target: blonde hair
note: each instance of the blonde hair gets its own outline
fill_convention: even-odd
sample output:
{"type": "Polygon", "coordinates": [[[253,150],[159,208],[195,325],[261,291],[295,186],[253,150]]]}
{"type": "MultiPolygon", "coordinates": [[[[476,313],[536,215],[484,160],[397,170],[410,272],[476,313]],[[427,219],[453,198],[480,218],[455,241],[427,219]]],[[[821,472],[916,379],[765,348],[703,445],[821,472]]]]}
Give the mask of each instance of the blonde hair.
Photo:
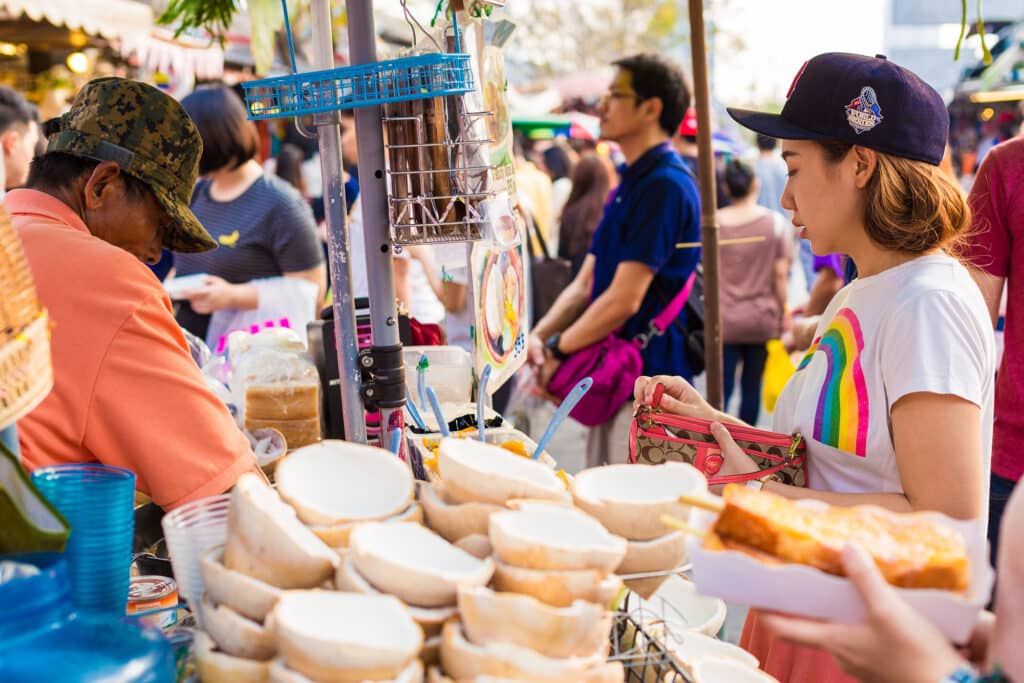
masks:
{"type": "MultiPolygon", "coordinates": [[[[887,249],[912,253],[923,253],[939,248],[953,255],[958,254],[971,224],[971,213],[964,192],[955,181],[939,167],[923,162],[877,152],[877,170],[868,183],[865,222],[867,234],[875,243],[887,249]]],[[[839,142],[820,142],[827,161],[834,163],[845,157],[853,145],[839,142]]]]}

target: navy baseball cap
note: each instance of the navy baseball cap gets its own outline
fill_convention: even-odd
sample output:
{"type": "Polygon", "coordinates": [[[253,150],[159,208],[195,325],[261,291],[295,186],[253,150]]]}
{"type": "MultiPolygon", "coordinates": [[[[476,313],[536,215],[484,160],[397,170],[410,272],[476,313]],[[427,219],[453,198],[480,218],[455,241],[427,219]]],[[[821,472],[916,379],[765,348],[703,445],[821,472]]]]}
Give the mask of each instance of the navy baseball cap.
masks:
{"type": "Polygon", "coordinates": [[[844,53],[825,53],[814,57],[803,65],[792,82],[785,104],[780,115],[735,108],[726,109],[738,124],[758,133],[781,139],[810,140],[835,140],[858,145],[888,154],[938,165],[944,155],[949,129],[949,117],[942,96],[917,75],[880,55],[873,57],[844,53]]]}

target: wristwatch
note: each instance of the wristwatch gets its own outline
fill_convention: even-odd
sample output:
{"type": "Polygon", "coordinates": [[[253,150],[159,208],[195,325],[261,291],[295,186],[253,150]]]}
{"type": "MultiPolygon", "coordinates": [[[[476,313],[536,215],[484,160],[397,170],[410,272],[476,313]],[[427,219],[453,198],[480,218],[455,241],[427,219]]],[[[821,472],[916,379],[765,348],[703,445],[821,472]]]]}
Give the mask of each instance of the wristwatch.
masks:
{"type": "Polygon", "coordinates": [[[545,343],[545,347],[551,354],[554,359],[561,362],[567,359],[569,354],[562,352],[559,348],[561,333],[558,333],[548,337],[545,343]]]}

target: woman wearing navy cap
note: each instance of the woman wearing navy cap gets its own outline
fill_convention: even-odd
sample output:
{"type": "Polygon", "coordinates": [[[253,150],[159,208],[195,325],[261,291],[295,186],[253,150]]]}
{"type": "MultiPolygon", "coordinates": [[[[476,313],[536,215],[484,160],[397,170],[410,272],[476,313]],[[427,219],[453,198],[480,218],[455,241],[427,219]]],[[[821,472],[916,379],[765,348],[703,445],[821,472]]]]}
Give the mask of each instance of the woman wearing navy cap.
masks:
{"type": "MultiPolygon", "coordinates": [[[[781,115],[730,109],[730,116],[748,129],[780,139],[789,177],[781,201],[816,254],[843,253],[853,258],[861,276],[837,293],[821,318],[813,344],[777,402],[773,430],[804,435],[808,450],[809,488],[795,488],[767,478],[748,484],[789,498],[812,498],[838,505],[874,504],[894,511],[935,510],[960,519],[983,518],[986,512],[995,365],[994,339],[986,305],[968,270],[952,255],[970,224],[970,212],[961,190],[939,168],[950,124],[941,96],[914,74],[884,58],[827,52],[808,61],[796,76],[781,115]]],[[[750,613],[741,644],[759,658],[762,667],[781,681],[851,681],[827,652],[789,645],[764,627],[760,614],[750,613]]],[[[681,378],[658,377],[637,380],[636,400],[650,401],[656,382],[664,383],[673,399],[661,407],[685,415],[737,422],[713,408],[681,378]]],[[[713,429],[726,457],[720,474],[750,473],[758,469],[718,424],[713,429]]],[[[949,671],[927,671],[942,662],[912,662],[911,670],[937,676],[899,679],[940,681],[949,671]]]]}

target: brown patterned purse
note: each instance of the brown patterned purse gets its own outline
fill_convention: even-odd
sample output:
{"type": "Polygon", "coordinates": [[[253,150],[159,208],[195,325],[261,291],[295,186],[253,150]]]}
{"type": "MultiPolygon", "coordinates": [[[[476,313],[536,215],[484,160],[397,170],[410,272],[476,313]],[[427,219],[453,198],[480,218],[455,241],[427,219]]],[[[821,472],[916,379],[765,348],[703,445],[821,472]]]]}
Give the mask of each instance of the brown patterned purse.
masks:
{"type": "Polygon", "coordinates": [[[724,463],[720,448],[710,429],[711,420],[662,413],[659,407],[665,388],[659,384],[656,388],[650,405],[641,406],[634,416],[630,433],[630,462],[637,464],[659,464],[671,461],[691,464],[704,473],[710,484],[739,483],[774,475],[784,484],[806,488],[807,476],[806,445],[800,433],[789,435],[726,423],[722,423],[740,448],[758,464],[759,472],[739,475],[715,476],[724,463]]]}

